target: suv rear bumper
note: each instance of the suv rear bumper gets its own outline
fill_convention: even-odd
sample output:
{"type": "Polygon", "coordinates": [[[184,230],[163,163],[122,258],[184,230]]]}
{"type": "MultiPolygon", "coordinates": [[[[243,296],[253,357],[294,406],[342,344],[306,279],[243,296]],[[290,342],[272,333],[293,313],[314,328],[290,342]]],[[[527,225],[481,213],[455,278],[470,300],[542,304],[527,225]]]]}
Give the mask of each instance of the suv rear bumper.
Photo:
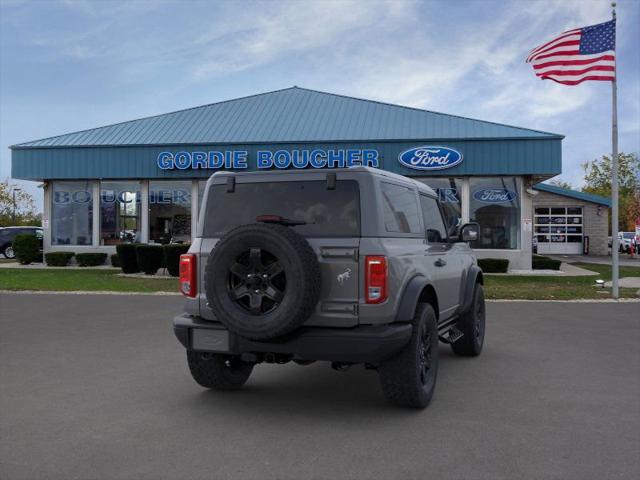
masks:
{"type": "Polygon", "coordinates": [[[408,323],[398,323],[376,326],[362,326],[347,328],[304,327],[291,334],[279,339],[267,341],[255,341],[240,337],[229,331],[222,323],[203,320],[199,318],[184,314],[174,318],[174,332],[181,344],[187,349],[231,354],[254,353],[265,353],[291,355],[293,359],[375,364],[392,356],[401,350],[408,342],[412,333],[412,326],[408,323]]]}

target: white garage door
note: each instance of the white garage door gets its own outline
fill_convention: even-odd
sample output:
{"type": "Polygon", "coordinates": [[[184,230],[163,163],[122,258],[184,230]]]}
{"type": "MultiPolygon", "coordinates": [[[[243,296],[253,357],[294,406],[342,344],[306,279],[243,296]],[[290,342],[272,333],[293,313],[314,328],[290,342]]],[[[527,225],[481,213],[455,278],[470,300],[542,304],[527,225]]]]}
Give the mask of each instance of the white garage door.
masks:
{"type": "Polygon", "coordinates": [[[539,254],[581,254],[583,250],[583,214],[582,207],[552,207],[535,207],[534,218],[534,230],[537,241],[539,254]]]}

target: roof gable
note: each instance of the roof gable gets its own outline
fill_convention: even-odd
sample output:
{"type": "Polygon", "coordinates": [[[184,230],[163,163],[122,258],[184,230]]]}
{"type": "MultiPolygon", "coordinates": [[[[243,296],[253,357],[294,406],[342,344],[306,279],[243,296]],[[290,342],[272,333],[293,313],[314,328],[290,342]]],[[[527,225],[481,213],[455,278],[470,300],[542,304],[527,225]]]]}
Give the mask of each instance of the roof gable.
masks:
{"type": "Polygon", "coordinates": [[[597,195],[579,191],[568,189],[545,183],[538,183],[532,187],[536,190],[543,191],[549,193],[584,201],[606,206],[611,208],[611,199],[597,195]]]}
{"type": "Polygon", "coordinates": [[[440,113],[300,88],[293,87],[280,90],[96,128],[14,145],[12,148],[36,148],[76,146],[106,146],[256,143],[280,143],[346,141],[440,140],[453,139],[470,139],[563,138],[560,135],[440,113]]]}

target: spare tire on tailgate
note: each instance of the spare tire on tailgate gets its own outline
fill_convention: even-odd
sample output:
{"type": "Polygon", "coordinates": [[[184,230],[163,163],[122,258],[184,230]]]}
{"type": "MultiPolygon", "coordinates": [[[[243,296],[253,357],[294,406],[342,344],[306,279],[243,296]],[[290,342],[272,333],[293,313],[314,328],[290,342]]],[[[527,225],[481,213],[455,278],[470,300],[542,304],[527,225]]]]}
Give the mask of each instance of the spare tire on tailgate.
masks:
{"type": "Polygon", "coordinates": [[[205,288],[207,300],[217,319],[240,336],[255,340],[267,340],[289,333],[302,325],[313,312],[320,296],[321,281],[319,264],[314,251],[306,240],[290,228],[275,224],[251,224],[234,228],[222,237],[209,256],[205,273],[205,288]]]}

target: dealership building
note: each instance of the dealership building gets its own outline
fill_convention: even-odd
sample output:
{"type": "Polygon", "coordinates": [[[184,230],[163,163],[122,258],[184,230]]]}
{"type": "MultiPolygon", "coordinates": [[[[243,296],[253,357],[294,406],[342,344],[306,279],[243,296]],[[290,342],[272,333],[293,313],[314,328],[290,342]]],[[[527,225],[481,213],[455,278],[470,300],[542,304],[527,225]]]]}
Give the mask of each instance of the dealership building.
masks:
{"type": "Polygon", "coordinates": [[[477,221],[481,226],[480,238],[471,245],[480,258],[508,258],[512,269],[530,269],[533,243],[540,253],[607,253],[607,199],[539,183],[561,173],[561,135],[295,87],[24,143],[12,146],[12,178],[44,182],[44,251],[90,251],[115,252],[115,245],[124,242],[156,243],[189,242],[196,229],[196,221],[207,177],[221,169],[239,171],[344,168],[365,165],[412,177],[432,187],[437,192],[450,220],[477,221]]]}

